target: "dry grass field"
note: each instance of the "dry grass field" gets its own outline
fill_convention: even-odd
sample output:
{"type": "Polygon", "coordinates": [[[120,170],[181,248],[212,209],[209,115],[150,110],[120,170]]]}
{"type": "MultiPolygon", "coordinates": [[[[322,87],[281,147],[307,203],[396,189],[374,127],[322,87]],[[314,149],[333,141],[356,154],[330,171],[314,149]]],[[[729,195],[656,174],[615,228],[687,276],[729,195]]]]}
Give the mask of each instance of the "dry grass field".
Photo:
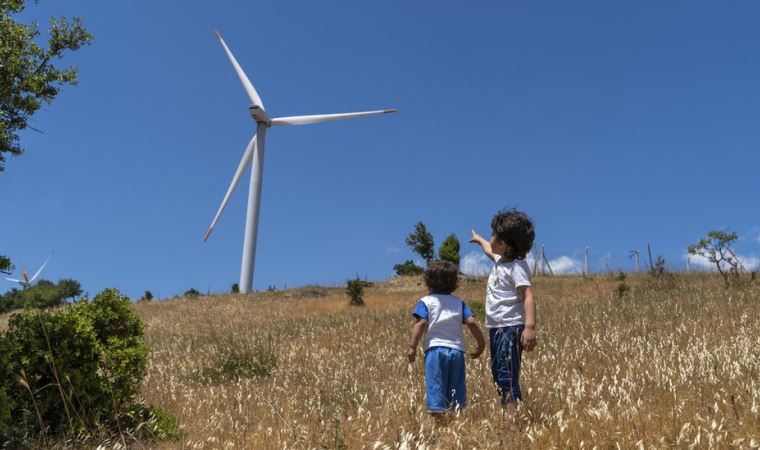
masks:
{"type": "MultiPolygon", "coordinates": [[[[720,278],[710,275],[677,275],[659,281],[644,275],[626,279],[631,289],[620,299],[615,291],[619,281],[611,277],[545,277],[535,280],[538,308],[538,349],[524,356],[522,380],[524,399],[518,432],[503,427],[495,390],[491,382],[487,351],[480,359],[468,362],[468,408],[448,427],[436,428],[424,408],[424,377],[421,359],[409,366],[404,356],[411,323],[410,309],[425,292],[419,279],[381,283],[365,290],[366,307],[350,307],[342,288],[307,288],[242,296],[221,296],[134,304],[137,312],[147,322],[147,339],[152,351],[149,372],[142,389],[142,399],[176,414],[184,430],[180,440],[143,443],[135,447],[211,449],[345,449],[656,448],[757,448],[760,442],[760,283],[727,292],[720,278]]],[[[465,281],[456,293],[470,303],[484,298],[485,280],[465,281]]]]}

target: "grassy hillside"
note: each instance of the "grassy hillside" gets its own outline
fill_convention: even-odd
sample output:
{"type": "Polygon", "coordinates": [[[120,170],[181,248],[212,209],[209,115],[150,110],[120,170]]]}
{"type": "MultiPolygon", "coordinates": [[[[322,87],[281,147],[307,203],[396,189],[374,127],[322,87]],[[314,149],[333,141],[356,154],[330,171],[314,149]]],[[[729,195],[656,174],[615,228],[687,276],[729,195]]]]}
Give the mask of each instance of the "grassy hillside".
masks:
{"type": "MultiPolygon", "coordinates": [[[[156,444],[165,448],[388,448],[590,448],[681,447],[693,444],[705,447],[750,447],[760,442],[760,284],[726,292],[720,278],[709,275],[681,275],[657,281],[644,275],[627,278],[630,289],[621,299],[615,290],[620,282],[611,277],[542,277],[535,281],[538,305],[539,345],[537,351],[525,355],[522,383],[525,400],[519,433],[503,429],[488,364],[488,354],[468,363],[468,409],[448,428],[436,429],[424,408],[424,376],[421,360],[410,366],[404,358],[414,302],[426,293],[419,279],[393,280],[366,289],[364,308],[349,307],[343,289],[317,287],[242,296],[222,296],[135,304],[135,309],[148,325],[147,338],[152,351],[149,373],[142,388],[142,398],[177,415],[185,431],[181,441],[156,444]]],[[[457,294],[469,302],[483,300],[486,280],[464,281],[457,294]]]]}

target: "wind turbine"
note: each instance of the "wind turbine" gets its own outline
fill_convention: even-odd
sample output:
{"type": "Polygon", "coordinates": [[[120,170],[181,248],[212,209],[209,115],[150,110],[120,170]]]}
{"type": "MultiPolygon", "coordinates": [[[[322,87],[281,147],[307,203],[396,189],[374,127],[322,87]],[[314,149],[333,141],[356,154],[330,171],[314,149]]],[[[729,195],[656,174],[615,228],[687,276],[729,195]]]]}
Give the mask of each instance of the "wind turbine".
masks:
{"type": "Polygon", "coordinates": [[[251,292],[252,285],[256,247],[263,168],[265,137],[267,129],[273,126],[288,125],[303,125],[335,120],[368,116],[395,112],[395,109],[389,109],[349,113],[327,114],[270,118],[266,111],[262,101],[252,84],[221,36],[219,31],[214,31],[244,88],[251,103],[248,109],[251,116],[257,124],[256,134],[251,138],[220,206],[203,240],[207,240],[229,200],[247,166],[252,163],[252,172],[250,180],[245,233],[239,286],[241,293],[251,292]]]}
{"type": "Polygon", "coordinates": [[[53,250],[45,261],[31,278],[29,278],[28,273],[25,269],[22,269],[21,274],[21,279],[5,278],[8,281],[14,282],[19,284],[25,289],[31,286],[40,274],[49,261],[55,253],[53,250]]]}
{"type": "Polygon", "coordinates": [[[636,250],[632,250],[631,249],[629,258],[634,258],[635,256],[636,272],[638,273],[640,270],[639,261],[640,251],[636,250]]]}

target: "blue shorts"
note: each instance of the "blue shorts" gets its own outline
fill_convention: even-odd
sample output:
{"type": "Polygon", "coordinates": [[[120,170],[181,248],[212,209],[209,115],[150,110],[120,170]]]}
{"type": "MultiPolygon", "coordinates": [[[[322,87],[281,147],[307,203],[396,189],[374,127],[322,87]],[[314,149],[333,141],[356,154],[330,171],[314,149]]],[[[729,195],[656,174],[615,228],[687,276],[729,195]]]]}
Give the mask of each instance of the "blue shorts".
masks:
{"type": "Polygon", "coordinates": [[[429,412],[442,412],[464,408],[466,404],[465,360],[463,351],[451,348],[438,346],[429,348],[425,354],[425,372],[427,407],[429,412]]]}
{"type": "Polygon", "coordinates": [[[521,342],[521,336],[524,329],[523,325],[509,327],[495,328],[489,328],[491,365],[493,380],[496,384],[503,404],[521,400],[521,392],[519,383],[522,347],[521,342]]]}

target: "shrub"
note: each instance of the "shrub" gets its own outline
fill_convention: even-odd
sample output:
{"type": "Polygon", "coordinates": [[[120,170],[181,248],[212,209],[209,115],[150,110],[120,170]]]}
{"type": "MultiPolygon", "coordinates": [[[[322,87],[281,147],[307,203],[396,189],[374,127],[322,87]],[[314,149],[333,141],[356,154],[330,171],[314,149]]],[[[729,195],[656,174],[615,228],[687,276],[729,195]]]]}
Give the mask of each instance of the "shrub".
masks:
{"type": "Polygon", "coordinates": [[[199,296],[200,296],[200,292],[193,288],[192,288],[188,290],[183,294],[183,297],[190,298],[195,298],[199,296]]]}
{"type": "Polygon", "coordinates": [[[358,277],[352,280],[347,280],[346,293],[350,300],[350,304],[356,306],[364,306],[363,291],[363,283],[358,277]]]}
{"type": "Polygon", "coordinates": [[[148,301],[149,301],[153,300],[154,297],[151,291],[150,290],[146,290],[143,295],[142,299],[148,301]]]}
{"type": "Polygon", "coordinates": [[[452,262],[458,267],[460,262],[460,243],[457,238],[455,234],[451,233],[441,244],[438,254],[440,259],[452,262]]]}
{"type": "Polygon", "coordinates": [[[237,294],[240,292],[238,283],[233,283],[231,286],[231,293],[233,294],[237,294]]]}
{"type": "Polygon", "coordinates": [[[143,323],[130,307],[129,299],[114,289],[107,289],[96,296],[91,303],[80,302],[66,309],[54,312],[42,310],[27,310],[10,318],[7,331],[0,336],[0,396],[4,398],[5,410],[0,409],[0,441],[13,441],[44,432],[58,433],[87,431],[97,426],[111,424],[124,414],[137,392],[146,371],[148,350],[143,338],[143,323]]]}
{"type": "Polygon", "coordinates": [[[394,270],[398,276],[413,276],[420,275],[424,273],[424,269],[418,266],[411,260],[408,260],[403,263],[394,265],[394,270]]]}
{"type": "Polygon", "coordinates": [[[471,310],[475,316],[476,318],[481,319],[485,317],[485,306],[484,302],[480,301],[472,301],[469,305],[471,310]]]}
{"type": "Polygon", "coordinates": [[[212,365],[201,370],[197,373],[197,377],[201,382],[210,383],[226,380],[231,381],[247,378],[262,378],[272,375],[279,362],[274,341],[269,335],[266,342],[258,345],[251,349],[243,350],[237,347],[223,351],[212,365]]]}
{"type": "Polygon", "coordinates": [[[627,276],[624,272],[620,271],[616,279],[621,282],[616,286],[616,292],[619,298],[623,298],[630,288],[625,282],[627,276]]]}

